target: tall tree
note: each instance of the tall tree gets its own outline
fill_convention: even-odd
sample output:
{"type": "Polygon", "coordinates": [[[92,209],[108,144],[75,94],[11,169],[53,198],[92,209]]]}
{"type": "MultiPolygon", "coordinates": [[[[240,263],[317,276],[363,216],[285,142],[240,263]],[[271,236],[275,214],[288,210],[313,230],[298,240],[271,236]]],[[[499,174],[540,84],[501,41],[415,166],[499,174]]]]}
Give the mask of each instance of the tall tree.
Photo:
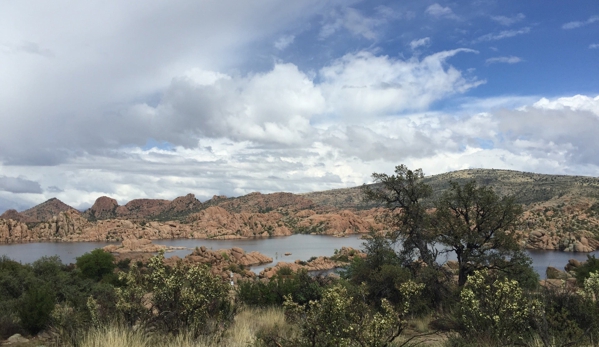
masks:
{"type": "Polygon", "coordinates": [[[404,262],[412,262],[414,258],[418,258],[431,267],[435,266],[437,251],[434,246],[435,235],[430,226],[430,217],[422,203],[422,199],[432,196],[432,188],[423,182],[424,175],[421,169],[411,170],[404,165],[400,165],[395,168],[395,175],[389,175],[382,173],[373,173],[372,176],[375,184],[371,186],[363,185],[363,191],[367,200],[382,202],[391,210],[389,216],[395,229],[388,237],[394,242],[402,241],[402,249],[400,254],[404,262]]]}
{"type": "Polygon", "coordinates": [[[499,270],[508,272],[518,264],[505,259],[519,260],[524,257],[515,228],[522,213],[522,207],[515,203],[514,197],[510,196],[499,197],[493,190],[487,187],[477,187],[476,182],[472,181],[462,186],[455,182],[450,182],[451,186],[435,204],[434,224],[438,241],[456,254],[459,267],[459,285],[463,286],[466,282],[468,276],[476,270],[485,268],[499,270]]]}

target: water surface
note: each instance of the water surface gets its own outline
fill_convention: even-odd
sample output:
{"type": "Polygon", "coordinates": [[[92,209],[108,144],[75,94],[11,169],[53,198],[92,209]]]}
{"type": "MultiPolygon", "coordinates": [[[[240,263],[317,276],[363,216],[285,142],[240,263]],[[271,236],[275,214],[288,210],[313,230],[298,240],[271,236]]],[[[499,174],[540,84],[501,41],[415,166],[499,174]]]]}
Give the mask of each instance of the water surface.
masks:
{"type": "MultiPolygon", "coordinates": [[[[248,252],[257,251],[274,259],[273,263],[260,266],[252,267],[252,271],[259,272],[265,267],[272,266],[281,261],[292,262],[296,260],[307,260],[313,256],[330,256],[334,254],[335,250],[345,246],[356,248],[362,248],[363,241],[358,234],[342,238],[320,235],[304,235],[298,234],[292,236],[235,240],[179,239],[153,240],[154,243],[169,246],[185,247],[188,249],[166,253],[166,257],[176,256],[183,257],[190,253],[196,247],[205,246],[209,249],[215,250],[239,247],[248,252]],[[285,257],[284,253],[292,253],[285,257]]],[[[119,244],[114,242],[40,242],[38,243],[8,244],[0,244],[0,254],[22,263],[31,263],[43,256],[51,256],[58,255],[65,264],[74,263],[76,258],[96,248],[100,248],[110,244],[119,244]]],[[[533,261],[533,269],[544,279],[547,266],[552,266],[562,270],[569,260],[573,258],[582,261],[587,259],[587,253],[529,250],[528,253],[533,261]]],[[[439,257],[438,262],[455,259],[451,253],[439,257]]],[[[588,254],[599,256],[599,250],[588,254]]]]}

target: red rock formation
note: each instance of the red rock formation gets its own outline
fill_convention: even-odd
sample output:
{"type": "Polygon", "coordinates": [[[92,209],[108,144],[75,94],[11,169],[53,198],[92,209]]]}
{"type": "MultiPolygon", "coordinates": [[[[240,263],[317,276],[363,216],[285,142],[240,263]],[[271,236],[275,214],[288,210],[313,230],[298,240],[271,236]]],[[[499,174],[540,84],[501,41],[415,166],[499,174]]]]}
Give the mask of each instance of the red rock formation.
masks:
{"type": "Polygon", "coordinates": [[[106,196],[102,196],[97,199],[90,209],[87,210],[84,214],[88,219],[95,220],[107,219],[116,217],[116,210],[119,206],[116,200],[112,198],[106,196]]]}
{"type": "Polygon", "coordinates": [[[145,219],[150,217],[155,216],[167,209],[170,202],[169,200],[153,199],[134,199],[127,203],[126,205],[117,207],[116,212],[117,218],[138,219],[145,219]]]}
{"type": "Polygon", "coordinates": [[[282,215],[275,212],[271,212],[262,214],[254,213],[231,213],[220,207],[210,207],[195,214],[190,215],[187,220],[192,225],[192,229],[196,231],[193,237],[200,238],[206,238],[215,235],[219,235],[214,237],[227,239],[236,238],[279,236],[291,235],[292,233],[282,221],[282,215]]]}

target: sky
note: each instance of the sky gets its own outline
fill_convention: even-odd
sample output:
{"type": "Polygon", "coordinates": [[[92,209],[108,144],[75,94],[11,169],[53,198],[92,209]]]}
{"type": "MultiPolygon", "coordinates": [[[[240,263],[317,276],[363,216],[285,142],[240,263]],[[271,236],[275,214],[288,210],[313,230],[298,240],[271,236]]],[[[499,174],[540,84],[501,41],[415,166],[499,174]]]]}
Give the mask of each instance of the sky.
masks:
{"type": "Polygon", "coordinates": [[[54,197],[80,210],[90,207],[99,196],[111,196],[121,204],[137,198],[170,199],[193,192],[202,202],[216,195],[239,196],[256,191],[267,193],[282,191],[297,193],[357,186],[371,181],[371,173],[392,173],[396,164],[421,169],[428,175],[469,168],[507,169],[550,174],[599,176],[599,3],[595,0],[559,1],[481,0],[454,1],[312,0],[74,1],[25,0],[0,2],[0,212],[13,207],[20,211],[54,197]]]}

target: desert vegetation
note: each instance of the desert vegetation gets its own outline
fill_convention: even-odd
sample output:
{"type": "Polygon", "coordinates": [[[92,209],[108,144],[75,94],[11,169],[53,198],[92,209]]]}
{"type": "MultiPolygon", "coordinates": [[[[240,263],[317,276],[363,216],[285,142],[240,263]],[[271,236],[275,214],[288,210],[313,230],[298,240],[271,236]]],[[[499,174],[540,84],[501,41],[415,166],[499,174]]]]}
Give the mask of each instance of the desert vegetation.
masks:
{"type": "Polygon", "coordinates": [[[364,245],[365,256],[341,255],[349,264],[339,275],[313,276],[304,270],[296,271],[281,266],[271,279],[242,278],[235,286],[212,272],[209,265],[165,262],[163,253],[141,262],[116,261],[111,254],[98,249],[79,258],[74,265],[63,265],[57,257],[43,258],[29,265],[23,265],[6,258],[0,258],[0,340],[18,333],[46,345],[63,346],[399,346],[421,345],[442,346],[599,346],[599,261],[592,257],[573,271],[577,281],[542,286],[521,246],[522,208],[515,196],[498,194],[491,188],[472,181],[451,183],[445,191],[437,196],[420,171],[398,166],[393,175],[374,174],[376,185],[364,187],[361,191],[373,204],[382,204],[387,212],[380,215],[393,227],[391,232],[371,232],[364,245]],[[439,264],[437,255],[450,252],[456,254],[457,262],[439,264]]]}

